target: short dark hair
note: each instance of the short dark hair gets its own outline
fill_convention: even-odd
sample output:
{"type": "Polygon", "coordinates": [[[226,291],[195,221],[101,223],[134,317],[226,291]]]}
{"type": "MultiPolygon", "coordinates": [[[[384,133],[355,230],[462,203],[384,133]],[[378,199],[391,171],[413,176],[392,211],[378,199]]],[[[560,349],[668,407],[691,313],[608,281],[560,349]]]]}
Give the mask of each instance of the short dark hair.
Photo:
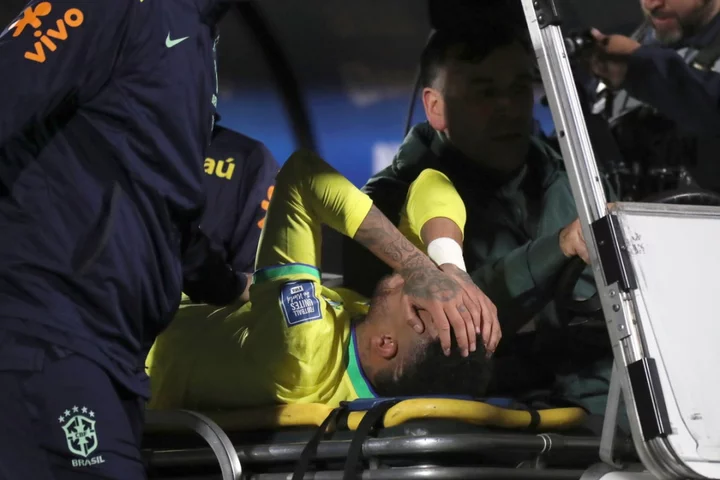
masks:
{"type": "Polygon", "coordinates": [[[443,352],[439,339],[428,343],[419,343],[413,354],[414,360],[404,371],[400,378],[395,379],[392,371],[388,369],[379,372],[372,381],[375,391],[382,397],[423,396],[442,395],[464,395],[479,398],[485,395],[492,373],[492,360],[487,358],[482,339],[479,335],[477,341],[477,350],[462,358],[454,336],[452,340],[451,354],[447,357],[443,352]]]}
{"type": "Polygon", "coordinates": [[[420,71],[421,82],[423,87],[431,87],[442,69],[446,67],[450,61],[455,60],[476,63],[482,62],[486,57],[499,48],[518,42],[530,53],[532,50],[526,28],[521,28],[517,23],[508,21],[498,21],[500,22],[470,30],[466,29],[449,29],[435,31],[421,54],[420,71]]]}

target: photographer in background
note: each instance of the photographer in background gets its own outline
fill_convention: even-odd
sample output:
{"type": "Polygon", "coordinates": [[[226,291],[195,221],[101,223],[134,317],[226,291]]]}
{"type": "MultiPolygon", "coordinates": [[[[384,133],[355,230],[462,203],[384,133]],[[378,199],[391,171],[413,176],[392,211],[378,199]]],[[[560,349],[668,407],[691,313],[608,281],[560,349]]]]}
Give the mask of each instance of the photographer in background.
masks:
{"type": "Polygon", "coordinates": [[[595,44],[590,63],[591,71],[604,82],[607,88],[600,87],[592,113],[606,115],[623,156],[643,165],[646,175],[659,175],[657,179],[668,172],[676,172],[681,178],[683,167],[689,167],[692,179],[686,179],[685,184],[694,183],[703,188],[720,191],[720,163],[716,158],[720,145],[720,76],[716,72],[720,71],[720,0],[640,0],[646,20],[633,36],[608,35],[593,29],[595,44]]]}

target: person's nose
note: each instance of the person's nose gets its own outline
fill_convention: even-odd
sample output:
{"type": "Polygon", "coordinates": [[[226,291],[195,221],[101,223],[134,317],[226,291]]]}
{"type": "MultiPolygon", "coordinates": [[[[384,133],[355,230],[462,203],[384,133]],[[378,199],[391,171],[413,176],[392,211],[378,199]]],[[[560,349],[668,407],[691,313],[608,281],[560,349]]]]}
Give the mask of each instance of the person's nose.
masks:
{"type": "Polygon", "coordinates": [[[664,2],[664,0],[642,0],[642,3],[641,1],[643,7],[646,11],[651,12],[663,6],[664,2]]]}

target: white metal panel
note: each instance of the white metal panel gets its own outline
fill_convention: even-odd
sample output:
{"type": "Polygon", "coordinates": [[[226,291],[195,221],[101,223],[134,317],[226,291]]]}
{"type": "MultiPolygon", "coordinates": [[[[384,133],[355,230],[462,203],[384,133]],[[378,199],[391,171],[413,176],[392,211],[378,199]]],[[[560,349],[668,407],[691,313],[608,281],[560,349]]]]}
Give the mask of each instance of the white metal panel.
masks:
{"type": "Polygon", "coordinates": [[[617,204],[616,209],[640,292],[637,313],[648,355],[656,360],[673,429],[670,441],[676,453],[696,471],[709,478],[720,478],[720,377],[717,370],[720,365],[720,310],[718,304],[720,297],[718,274],[720,270],[720,208],[642,204],[617,204]]]}

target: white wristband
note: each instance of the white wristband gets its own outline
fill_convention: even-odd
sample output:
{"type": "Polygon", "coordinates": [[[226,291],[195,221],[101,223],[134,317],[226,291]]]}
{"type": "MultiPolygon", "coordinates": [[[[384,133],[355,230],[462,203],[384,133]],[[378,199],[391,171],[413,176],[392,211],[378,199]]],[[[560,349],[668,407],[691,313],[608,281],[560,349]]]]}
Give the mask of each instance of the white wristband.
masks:
{"type": "Polygon", "coordinates": [[[462,247],[453,239],[446,237],[441,237],[430,242],[427,247],[428,256],[438,265],[449,264],[455,265],[463,271],[467,271],[464,261],[462,247]]]}

